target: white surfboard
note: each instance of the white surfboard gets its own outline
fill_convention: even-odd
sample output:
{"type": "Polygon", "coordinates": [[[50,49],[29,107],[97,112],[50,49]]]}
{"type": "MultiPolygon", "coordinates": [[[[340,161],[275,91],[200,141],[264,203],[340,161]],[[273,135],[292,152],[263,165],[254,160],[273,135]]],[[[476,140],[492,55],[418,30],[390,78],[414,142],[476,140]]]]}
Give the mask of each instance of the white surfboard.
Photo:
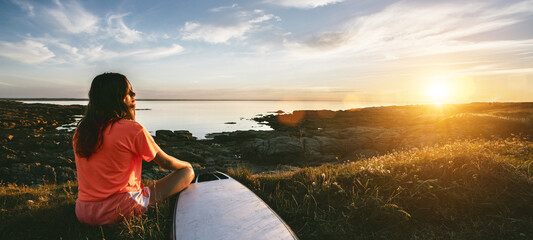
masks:
{"type": "Polygon", "coordinates": [[[213,171],[209,173],[197,174],[196,179],[190,186],[179,194],[175,207],[173,229],[173,239],[179,240],[226,239],[255,239],[298,239],[289,227],[269,206],[250,190],[234,179],[221,172],[213,171]]]}

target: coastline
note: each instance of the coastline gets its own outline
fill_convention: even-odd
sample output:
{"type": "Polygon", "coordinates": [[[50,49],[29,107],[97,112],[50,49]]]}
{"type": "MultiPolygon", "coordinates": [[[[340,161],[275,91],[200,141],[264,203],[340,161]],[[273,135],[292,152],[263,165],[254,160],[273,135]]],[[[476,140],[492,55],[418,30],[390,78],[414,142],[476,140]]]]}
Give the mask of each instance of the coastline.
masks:
{"type": "MultiPolygon", "coordinates": [[[[352,238],[370,239],[375,238],[391,239],[412,238],[437,239],[443,238],[466,239],[520,239],[533,236],[531,225],[532,178],[530,169],[533,150],[532,135],[533,103],[478,103],[472,104],[438,106],[402,106],[353,109],[349,111],[296,111],[290,114],[280,112],[255,118],[272,126],[272,131],[239,131],[214,133],[211,140],[196,140],[189,131],[158,130],[153,137],[165,152],[191,162],[197,168],[210,166],[227,173],[253,191],[289,224],[301,239],[352,238]]],[[[73,123],[84,107],[0,101],[0,208],[1,232],[11,239],[62,238],[68,239],[103,238],[112,239],[158,239],[169,238],[175,198],[164,200],[140,217],[120,223],[117,227],[89,227],[78,223],[74,213],[77,191],[70,132],[56,127],[73,123]]],[[[153,163],[143,163],[143,182],[147,184],[168,174],[153,163]]]]}
{"type": "MultiPolygon", "coordinates": [[[[307,166],[319,166],[325,163],[338,164],[357,161],[364,158],[378,156],[396,150],[427,146],[459,139],[488,138],[505,138],[513,134],[532,135],[531,121],[529,117],[533,116],[533,103],[471,103],[452,105],[419,105],[376,107],[337,111],[325,110],[310,110],[287,113],[280,112],[256,117],[252,120],[269,125],[274,130],[266,131],[258,131],[252,130],[212,133],[209,139],[198,139],[186,130],[175,131],[165,130],[155,130],[154,138],[164,151],[176,157],[190,162],[198,168],[213,167],[222,171],[244,165],[254,173],[270,173],[288,170],[295,170],[307,166]]],[[[20,102],[1,100],[0,107],[2,114],[0,134],[2,143],[0,167],[1,182],[36,185],[52,182],[60,183],[75,179],[75,169],[73,152],[71,146],[71,131],[57,127],[75,123],[75,117],[83,114],[85,107],[80,105],[25,104],[20,102]]],[[[143,177],[150,179],[157,179],[169,173],[152,163],[143,163],[143,177]]]]}

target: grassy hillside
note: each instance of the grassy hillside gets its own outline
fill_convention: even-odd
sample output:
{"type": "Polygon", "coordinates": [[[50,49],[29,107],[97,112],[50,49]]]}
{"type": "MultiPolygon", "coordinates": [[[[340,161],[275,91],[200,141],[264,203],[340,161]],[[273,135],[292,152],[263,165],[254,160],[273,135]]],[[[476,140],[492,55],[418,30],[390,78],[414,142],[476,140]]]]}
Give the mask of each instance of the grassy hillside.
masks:
{"type": "MultiPolygon", "coordinates": [[[[287,222],[301,239],[355,239],[529,239],[533,238],[533,142],[518,137],[504,139],[488,140],[467,140],[418,149],[397,152],[356,162],[347,162],[341,165],[326,165],[316,168],[304,168],[294,172],[286,172],[270,175],[252,175],[246,168],[230,169],[229,173],[253,190],[287,222]]],[[[168,200],[151,209],[147,215],[112,227],[87,227],[78,223],[74,214],[74,209],[77,190],[74,182],[57,185],[44,185],[37,188],[12,185],[0,185],[0,231],[5,239],[166,239],[170,236],[173,200],[168,200]]]]}
{"type": "Polygon", "coordinates": [[[499,140],[468,140],[437,146],[392,153],[382,156],[342,165],[326,165],[316,168],[307,168],[291,173],[282,173],[274,175],[252,175],[245,169],[231,170],[231,174],[251,188],[285,219],[301,239],[516,239],[533,239],[533,142],[516,137],[499,140]]]}

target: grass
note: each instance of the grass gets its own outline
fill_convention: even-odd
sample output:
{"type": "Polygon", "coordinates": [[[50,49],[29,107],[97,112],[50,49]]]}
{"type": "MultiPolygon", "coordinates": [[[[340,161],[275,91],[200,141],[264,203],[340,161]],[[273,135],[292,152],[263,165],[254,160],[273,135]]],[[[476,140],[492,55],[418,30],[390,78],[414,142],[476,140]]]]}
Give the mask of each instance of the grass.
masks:
{"type": "MultiPolygon", "coordinates": [[[[464,140],[423,148],[392,152],[382,156],[336,165],[325,165],[315,168],[303,168],[297,171],[255,175],[245,168],[229,169],[229,174],[247,186],[259,196],[281,216],[301,239],[533,239],[533,142],[518,136],[504,139],[484,140],[464,140]]],[[[166,239],[170,237],[173,200],[164,201],[143,216],[109,227],[87,227],[77,222],[74,211],[77,188],[75,181],[63,184],[34,187],[10,185],[0,185],[0,231],[4,239],[166,239]]]]}
{"type": "Polygon", "coordinates": [[[290,173],[286,172],[273,175],[252,175],[248,170],[241,168],[231,170],[230,174],[245,184],[269,204],[292,228],[301,239],[513,239],[533,239],[533,143],[520,137],[496,140],[465,140],[443,145],[390,153],[382,156],[342,165],[326,165],[316,168],[306,168],[290,173]]]}
{"type": "Polygon", "coordinates": [[[38,187],[18,186],[12,184],[0,186],[0,231],[3,239],[169,239],[171,230],[173,199],[168,200],[158,203],[156,207],[150,208],[146,215],[125,221],[110,227],[91,227],[81,224],[77,220],[74,212],[77,195],[77,183],[71,182],[57,185],[49,184],[38,187]]]}

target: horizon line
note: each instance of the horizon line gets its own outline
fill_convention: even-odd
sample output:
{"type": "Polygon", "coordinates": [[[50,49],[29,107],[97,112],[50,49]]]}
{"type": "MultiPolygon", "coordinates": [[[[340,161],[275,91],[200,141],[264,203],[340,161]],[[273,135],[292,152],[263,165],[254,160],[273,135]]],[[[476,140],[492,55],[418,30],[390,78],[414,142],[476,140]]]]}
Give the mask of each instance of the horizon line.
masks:
{"type": "MultiPolygon", "coordinates": [[[[203,98],[199,99],[177,98],[160,98],[162,99],[154,98],[147,98],[143,99],[134,99],[137,101],[314,101],[337,102],[341,102],[344,100],[324,99],[215,99],[211,99],[203,98]]],[[[39,97],[35,98],[0,98],[0,100],[24,101],[29,101],[27,100],[34,101],[88,101],[88,98],[56,98],[39,97]]]]}
{"type": "MultiPolygon", "coordinates": [[[[172,99],[174,98],[162,99],[147,98],[145,99],[136,99],[136,101],[259,101],[275,101],[280,102],[284,101],[291,102],[299,101],[308,102],[316,101],[329,102],[345,102],[342,100],[337,100],[329,99],[331,100],[311,99],[178,99],[180,98],[172,99]]],[[[10,101],[88,101],[88,98],[55,98],[39,97],[37,98],[0,98],[0,102],[5,100],[10,101]]],[[[441,103],[444,105],[469,104],[480,103],[533,103],[533,101],[472,101],[468,102],[460,102],[441,103]]],[[[432,105],[437,103],[403,103],[381,102],[364,102],[358,101],[364,103],[370,103],[377,104],[374,106],[398,106],[421,105],[432,105]]]]}

